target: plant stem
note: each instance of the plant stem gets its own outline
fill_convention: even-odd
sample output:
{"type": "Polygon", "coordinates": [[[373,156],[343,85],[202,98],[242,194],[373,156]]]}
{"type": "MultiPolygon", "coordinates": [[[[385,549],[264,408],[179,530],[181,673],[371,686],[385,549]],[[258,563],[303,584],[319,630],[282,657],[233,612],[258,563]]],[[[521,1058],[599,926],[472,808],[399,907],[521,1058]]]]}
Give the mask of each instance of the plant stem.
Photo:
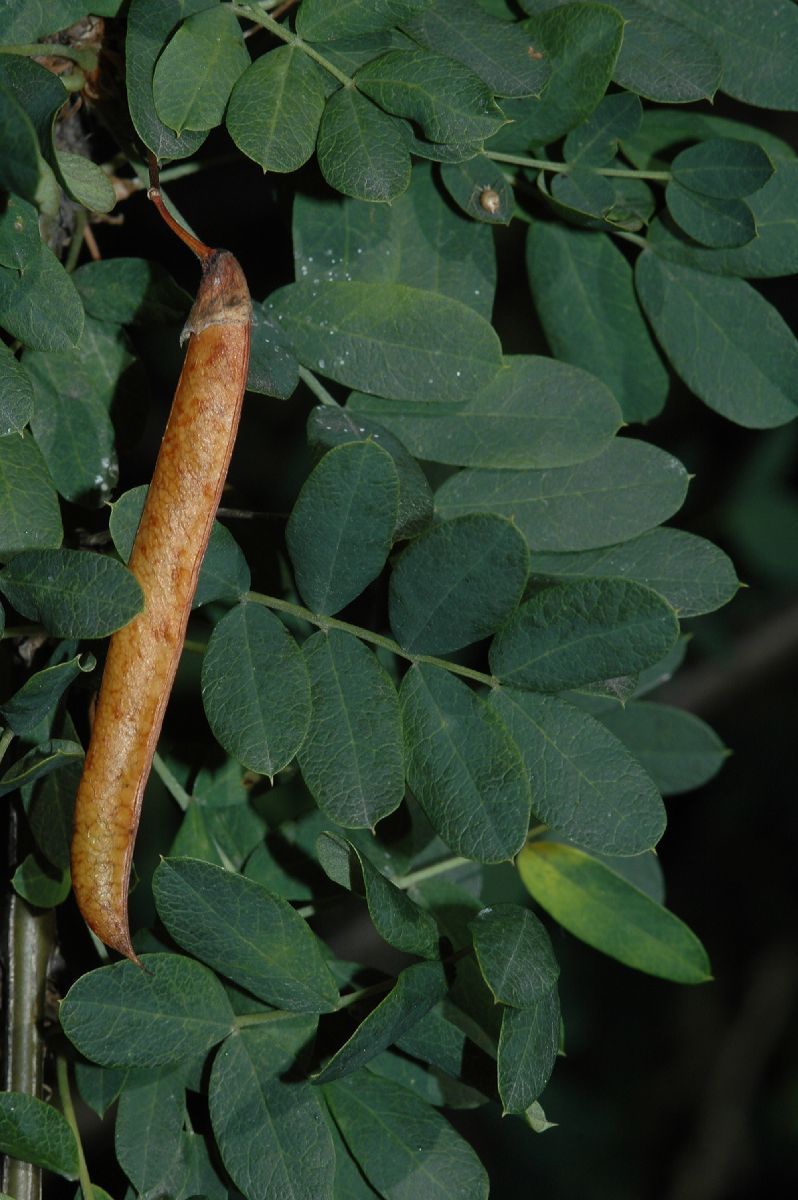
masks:
{"type": "Polygon", "coordinates": [[[667,171],[645,171],[628,168],[617,168],[605,167],[603,168],[594,168],[598,174],[607,177],[612,177],[636,179],[640,179],[661,182],[670,182],[672,178],[671,172],[667,171]]]}
{"type": "Polygon", "coordinates": [[[344,87],[351,88],[355,86],[353,79],[347,75],[292,31],[258,8],[252,5],[240,5],[234,2],[231,8],[236,15],[248,18],[274,34],[276,37],[306,54],[341,83],[344,87]]]}
{"type": "MultiPolygon", "coordinates": [[[[3,909],[2,962],[2,996],[0,1001],[3,1029],[2,1054],[3,1064],[2,1087],[5,1092],[19,1092],[42,1099],[43,1093],[44,1040],[42,1035],[48,965],[55,938],[55,926],[53,910],[33,910],[23,899],[9,890],[3,909]]],[[[3,1192],[19,1200],[41,1200],[42,1170],[31,1163],[9,1157],[5,1161],[0,1186],[3,1192]]],[[[12,869],[19,856],[17,809],[12,805],[7,807],[8,864],[12,869]]]]}
{"type": "Polygon", "coordinates": [[[32,44],[4,45],[0,47],[0,54],[11,54],[24,57],[58,57],[68,59],[78,64],[84,71],[91,72],[96,71],[98,64],[97,51],[86,49],[80,50],[72,47],[55,43],[32,44]]]}
{"type": "Polygon", "coordinates": [[[156,752],[153,757],[153,769],[160,779],[170,794],[183,811],[187,810],[191,802],[191,797],[158,753],[156,752]]]}
{"type": "Polygon", "coordinates": [[[398,888],[405,890],[425,880],[467,865],[472,865],[472,860],[460,857],[455,856],[424,866],[409,874],[392,879],[391,882],[398,888]]]}
{"type": "Polygon", "coordinates": [[[312,372],[303,366],[299,366],[299,376],[306,385],[313,393],[322,404],[339,408],[340,406],[334,398],[325,387],[312,372]]]}
{"type": "Polygon", "coordinates": [[[618,237],[628,241],[644,249],[648,249],[648,242],[646,238],[630,232],[616,229],[610,229],[607,231],[618,237]]]}
{"type": "Polygon", "coordinates": [[[0,734],[0,762],[1,762],[12,740],[15,735],[12,729],[9,728],[4,730],[0,734]]]}
{"type": "Polygon", "coordinates": [[[83,1149],[69,1085],[67,1060],[62,1056],[58,1056],[56,1063],[56,1068],[59,1096],[64,1115],[72,1131],[75,1138],[78,1160],[79,1177],[84,1200],[94,1200],[94,1193],[83,1149]]]}
{"type": "MultiPolygon", "coordinates": [[[[524,156],[485,151],[485,156],[491,160],[539,170],[568,174],[576,164],[553,162],[524,156]]],[[[600,175],[610,177],[630,178],[666,182],[670,181],[672,177],[670,171],[643,171],[625,168],[591,167],[591,170],[600,175]]]]}
{"type": "MultiPolygon", "coordinates": [[[[406,890],[422,881],[459,868],[466,865],[473,865],[473,860],[457,857],[452,857],[425,866],[404,876],[400,876],[390,879],[391,883],[400,890],[406,890]]],[[[318,902],[311,902],[296,909],[297,914],[305,919],[315,916],[323,905],[318,902]]],[[[336,896],[329,899],[326,904],[334,903],[340,898],[336,896]]]]}
{"type": "Polygon", "coordinates": [[[532,841],[540,835],[548,832],[549,827],[546,823],[541,823],[530,828],[527,834],[527,842],[532,841]]]}
{"type": "Polygon", "coordinates": [[[207,642],[203,642],[187,639],[184,642],[183,647],[184,651],[204,654],[207,649],[207,642]]]}
{"type": "Polygon", "coordinates": [[[88,221],[88,214],[85,208],[79,207],[75,213],[75,224],[68,250],[64,263],[64,268],[68,274],[72,273],[76,267],[83,243],[88,221]]]}
{"type": "Polygon", "coordinates": [[[18,637],[26,637],[35,636],[45,632],[42,626],[34,624],[28,624],[17,626],[7,626],[0,636],[0,640],[18,637]]]}
{"type": "Polygon", "coordinates": [[[362,640],[379,646],[413,663],[427,663],[493,688],[498,687],[498,681],[494,676],[433,656],[421,654],[412,654],[404,649],[395,641],[364,628],[329,616],[317,614],[302,606],[267,595],[255,592],[247,592],[244,597],[248,601],[261,604],[268,608],[287,613],[305,620],[321,629],[338,629],[354,635],[362,640]]]}

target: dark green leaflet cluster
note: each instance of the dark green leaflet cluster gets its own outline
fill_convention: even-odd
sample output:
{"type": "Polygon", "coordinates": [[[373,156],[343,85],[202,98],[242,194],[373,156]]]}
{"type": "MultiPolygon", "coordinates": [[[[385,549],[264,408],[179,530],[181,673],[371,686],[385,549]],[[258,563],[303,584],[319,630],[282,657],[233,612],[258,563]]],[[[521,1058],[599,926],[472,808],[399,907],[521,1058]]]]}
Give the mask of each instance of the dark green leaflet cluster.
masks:
{"type": "MultiPolygon", "coordinates": [[[[127,101],[134,135],[166,165],[195,157],[210,132],[223,124],[237,151],[267,172],[291,214],[295,277],[254,302],[249,392],[288,401],[302,382],[316,398],[306,423],[313,468],[287,503],[261,492],[257,505],[291,513],[238,540],[217,520],[201,572],[179,692],[203,707],[209,731],[192,761],[164,744],[154,780],[183,810],[151,884],[156,924],[136,934],[146,973],[125,962],[81,976],[60,1008],[80,1097],[101,1115],[118,1099],[114,1150],[135,1195],[326,1199],[486,1197],[488,1178],[476,1155],[438,1110],[496,1103],[540,1131],[549,1125],[539,1102],[562,1044],[557,964],[546,927],[526,904],[625,965],[686,984],[709,979],[709,961],[697,937],[665,907],[656,847],[666,825],[663,798],[697,788],[719,770],[728,752],[705,723],[655,698],[685,652],[679,623],[727,604],[739,585],[730,559],[708,540],[667,525],[685,502],[689,468],[633,428],[661,413],[674,374],[711,409],[752,430],[785,425],[798,414],[798,354],[793,333],[754,282],[798,271],[798,164],[791,148],[758,126],[697,111],[718,90],[748,105],[795,109],[796,8],[775,0],[764,23],[755,0],[615,0],[300,0],[278,24],[261,6],[205,0],[130,0],[123,15],[127,101]],[[308,922],[337,906],[362,912],[397,958],[392,976],[338,960],[308,922]],[[527,291],[507,354],[492,319],[499,280],[495,239],[523,223],[527,291]],[[208,1105],[202,1132],[187,1121],[186,1092],[208,1105]],[[497,870],[514,895],[513,902],[492,903],[497,870]]],[[[0,16],[0,63],[0,411],[0,596],[0,633],[48,638],[29,673],[0,695],[0,796],[19,795],[34,846],[15,869],[14,889],[35,907],[52,908],[68,897],[71,811],[83,756],[78,727],[94,682],[94,643],[138,613],[142,594],[126,567],[146,488],[119,491],[117,454],[141,436],[149,388],[138,340],[170,327],[169,365],[190,299],[156,262],[115,258],[66,270],[56,251],[61,193],[88,212],[110,212],[116,199],[107,173],[88,158],[55,148],[53,126],[70,94],[60,79],[20,50],[92,13],[116,17],[120,0],[8,0],[0,16]],[[108,537],[84,538],[108,504],[108,537]]],[[[12,1092],[0,1098],[0,1149],[75,1180],[81,1168],[73,1129],[51,1104],[12,1092]]]]}

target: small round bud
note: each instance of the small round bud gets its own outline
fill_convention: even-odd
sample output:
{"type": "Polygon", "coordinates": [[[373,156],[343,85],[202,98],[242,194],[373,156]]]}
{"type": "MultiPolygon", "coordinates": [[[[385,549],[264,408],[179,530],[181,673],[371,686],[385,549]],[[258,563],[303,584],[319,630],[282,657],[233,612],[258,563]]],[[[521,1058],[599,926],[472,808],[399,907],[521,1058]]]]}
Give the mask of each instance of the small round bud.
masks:
{"type": "Polygon", "coordinates": [[[479,197],[479,203],[482,209],[491,215],[495,215],[500,212],[502,205],[502,201],[500,195],[495,189],[489,187],[483,189],[479,197]]]}

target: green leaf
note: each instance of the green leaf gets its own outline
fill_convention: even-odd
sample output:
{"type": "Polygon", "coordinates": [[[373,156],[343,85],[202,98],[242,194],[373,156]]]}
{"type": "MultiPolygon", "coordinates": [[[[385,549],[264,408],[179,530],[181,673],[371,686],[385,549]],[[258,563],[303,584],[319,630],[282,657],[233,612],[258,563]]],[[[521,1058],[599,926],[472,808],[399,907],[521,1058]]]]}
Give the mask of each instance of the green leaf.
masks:
{"type": "Polygon", "coordinates": [[[357,414],[374,418],[396,435],[416,457],[456,465],[508,468],[565,466],[592,457],[607,446],[621,423],[621,412],[606,387],[590,374],[550,358],[518,355],[505,358],[498,374],[486,386],[459,405],[430,401],[395,401],[358,393],[351,395],[346,406],[357,414]]]}
{"type": "MultiPolygon", "coordinates": [[[[350,78],[361,66],[398,45],[407,45],[405,37],[396,29],[385,28],[355,36],[339,36],[316,47],[322,56],[350,78]]],[[[327,95],[331,94],[338,86],[331,74],[326,74],[325,81],[327,95]]],[[[347,10],[337,3],[336,14],[344,15],[347,10]]],[[[298,12],[296,20],[297,26],[302,19],[298,12]]]]}
{"type": "Polygon", "coordinates": [[[615,6],[625,19],[623,42],[613,75],[614,82],[630,91],[660,103],[685,103],[713,98],[721,78],[721,60],[710,39],[703,37],[678,20],[668,20],[667,16],[682,17],[669,6],[665,6],[655,15],[645,0],[616,0],[615,6]]]}
{"type": "Polygon", "coordinates": [[[21,551],[37,547],[58,547],[62,541],[63,533],[57,495],[38,447],[30,435],[0,437],[0,560],[21,551]]]}
{"type": "Polygon", "coordinates": [[[766,152],[754,142],[730,138],[717,137],[699,143],[680,152],[671,164],[672,177],[675,182],[694,192],[721,199],[733,199],[747,196],[763,187],[774,173],[774,167],[766,152]]]}
{"type": "Polygon", "coordinates": [[[712,277],[701,271],[664,261],[652,253],[643,253],[636,262],[636,283],[641,302],[660,342],[681,378],[705,404],[737,423],[749,428],[767,428],[785,424],[798,414],[798,342],[780,315],[752,286],[741,280],[712,277]]]}
{"type": "Polygon", "coordinates": [[[754,278],[777,277],[798,272],[798,224],[795,214],[798,197],[798,162],[781,161],[769,182],[746,201],[754,215],[758,236],[743,247],[728,249],[703,248],[680,239],[659,219],[652,224],[650,237],[651,246],[663,257],[715,274],[741,275],[754,278]]]}
{"type": "Polygon", "coordinates": [[[67,638],[104,638],[127,623],[143,609],[143,595],[139,583],[127,569],[115,559],[88,551],[43,549],[26,551],[15,556],[0,574],[0,589],[15,608],[27,618],[41,623],[52,636],[67,638]]]}
{"type": "Polygon", "coordinates": [[[125,73],[128,104],[134,127],[142,141],[159,159],[179,159],[192,155],[207,137],[206,130],[196,132],[188,131],[179,137],[159,119],[153,96],[153,77],[156,65],[169,36],[181,20],[210,7],[207,0],[131,0],[127,13],[127,31],[125,47],[125,73]]]}
{"type": "Polygon", "coordinates": [[[529,228],[527,239],[527,271],[535,306],[551,350],[558,358],[590,371],[611,389],[627,421],[646,421],[657,415],[664,405],[670,385],[639,308],[634,291],[632,269],[620,250],[603,234],[569,229],[562,225],[538,221],[529,228]]]}
{"type": "Polygon", "coordinates": [[[710,542],[687,532],[672,528],[656,528],[626,543],[596,550],[562,554],[554,553],[537,553],[531,563],[533,577],[558,580],[597,577],[613,577],[630,579],[643,584],[664,596],[681,617],[690,617],[713,611],[730,601],[740,587],[732,562],[724,552],[710,542]]]}
{"type": "Polygon", "coordinates": [[[339,825],[351,828],[370,828],[399,806],[404,794],[404,765],[399,701],[392,681],[373,653],[351,635],[333,629],[316,633],[303,646],[311,683],[311,723],[298,757],[305,783],[322,811],[339,825]]]}
{"type": "Polygon", "coordinates": [[[114,1146],[118,1162],[137,1191],[142,1192],[158,1189],[166,1180],[181,1155],[182,1132],[185,1116],[185,1069],[181,1067],[162,1068],[142,1074],[136,1072],[129,1076],[122,1090],[116,1117],[114,1146]]]}
{"type": "Polygon", "coordinates": [[[652,850],[636,856],[618,857],[599,854],[595,855],[601,862],[660,905],[664,903],[664,880],[662,868],[656,851],[652,850]]]}
{"type": "Polygon", "coordinates": [[[28,115],[11,90],[0,82],[0,187],[29,201],[35,202],[39,193],[42,172],[45,165],[41,159],[36,131],[28,115]]]}
{"type": "Polygon", "coordinates": [[[704,722],[690,713],[664,705],[634,701],[625,707],[599,714],[601,722],[626,745],[652,778],[663,795],[679,794],[699,787],[715,776],[723,765],[729,753],[716,733],[704,722]]]}
{"type": "MultiPolygon", "coordinates": [[[[53,768],[36,788],[26,788],[23,799],[27,819],[38,850],[55,866],[64,869],[70,866],[70,846],[72,834],[74,801],[83,768],[83,754],[78,742],[57,739],[50,743],[50,757],[41,758],[41,753],[35,758],[39,765],[53,768]]],[[[73,731],[67,726],[65,732],[73,731]]]]}
{"type": "Polygon", "coordinates": [[[439,931],[433,916],[413,902],[406,893],[386,878],[356,846],[332,833],[326,832],[319,836],[316,846],[319,863],[333,881],[365,898],[371,919],[377,931],[386,942],[407,954],[412,954],[427,958],[437,958],[439,951],[439,931]]]}
{"type": "Polygon", "coordinates": [[[604,97],[588,118],[567,135],[563,148],[563,155],[566,161],[588,166],[606,166],[616,157],[619,140],[633,136],[641,124],[643,112],[639,99],[627,93],[614,93],[604,97]]]}
{"type": "Polygon", "coordinates": [[[699,5],[690,0],[641,0],[645,7],[658,14],[679,22],[714,46],[722,62],[722,90],[745,103],[782,110],[795,110],[798,106],[798,86],[795,75],[793,50],[798,36],[798,14],[789,0],[773,0],[765,13],[757,0],[736,0],[732,5],[726,0],[703,0],[699,5]]]}
{"type": "Polygon", "coordinates": [[[141,405],[141,392],[146,389],[146,381],[123,330],[87,316],[77,348],[61,354],[27,351],[23,362],[34,384],[34,407],[31,428],[58,490],[65,498],[88,507],[97,507],[108,499],[119,478],[111,413],[117,417],[121,408],[141,405]]]}
{"type": "MultiPolygon", "coordinates": [[[[230,602],[240,600],[250,587],[250,573],[242,551],[226,527],[214,520],[208,546],[200,571],[197,587],[192,603],[192,609],[213,601],[224,600],[230,602]]],[[[147,485],[141,485],[124,493],[111,506],[109,529],[116,550],[125,563],[129,559],[147,493],[147,485]]]]}
{"type": "Polygon", "coordinates": [[[669,213],[683,231],[702,244],[714,247],[737,247],[745,244],[756,236],[756,227],[753,214],[749,206],[742,200],[713,198],[691,191],[672,181],[666,189],[666,201],[669,213]]]}
{"type": "Polygon", "coordinates": [[[93,1063],[77,1058],[73,1066],[75,1081],[81,1098],[99,1117],[103,1117],[110,1106],[118,1097],[124,1085],[129,1073],[128,1069],[102,1068],[93,1063]]]}
{"type": "Polygon", "coordinates": [[[414,653],[445,654],[495,633],[521,600],[529,570],[529,553],[523,536],[509,520],[492,514],[470,514],[436,524],[412,542],[394,562],[390,584],[389,612],[392,631],[401,645],[414,653]]]}
{"type": "Polygon", "coordinates": [[[41,241],[38,222],[38,213],[35,207],[18,196],[12,194],[7,196],[5,209],[0,216],[0,265],[23,272],[31,262],[37,258],[41,241]]]}
{"type": "MultiPolygon", "coordinates": [[[[366,1181],[346,1147],[326,1105],[323,1108],[335,1150],[335,1168],[333,1188],[334,1200],[375,1200],[377,1194],[366,1181]]],[[[386,1055],[372,1061],[380,1061],[386,1055]]]]}
{"type": "Polygon", "coordinates": [[[562,699],[503,687],[491,693],[489,701],[502,718],[519,749],[531,781],[533,811],[540,820],[561,835],[591,850],[610,855],[635,855],[656,845],[666,828],[665,811],[657,788],[635,757],[602,723],[562,699]]]}
{"type": "Polygon", "coordinates": [[[269,317],[263,304],[256,301],[252,303],[252,325],[249,367],[246,390],[287,400],[293,395],[299,380],[299,366],[275,323],[269,317]]]}
{"type": "Polygon", "coordinates": [[[286,539],[300,593],[314,612],[335,613],[361,593],[381,572],[389,551],[397,519],[399,488],[397,472],[390,455],[373,442],[358,442],[340,445],[328,452],[306,480],[292,511],[286,530],[286,539]]]}
{"type": "Polygon", "coordinates": [[[58,352],[69,351],[78,344],[83,327],[84,315],[82,306],[74,284],[50,249],[42,244],[37,258],[31,261],[21,277],[15,270],[0,267],[0,324],[11,334],[32,349],[58,352]]]}
{"type": "Polygon", "coordinates": [[[400,690],[408,768],[408,783],[435,830],[454,852],[486,863],[510,860],[522,845],[528,828],[530,807],[529,785],[520,755],[501,720],[472,690],[445,670],[417,663],[406,674],[400,690]]]}
{"type": "Polygon", "coordinates": [[[10,434],[21,432],[30,419],[33,407],[33,387],[29,376],[25,368],[4,344],[0,350],[0,439],[5,438],[10,434]]]}
{"type": "Polygon", "coordinates": [[[88,653],[82,656],[78,655],[67,661],[46,668],[33,674],[11,698],[0,705],[0,713],[5,724],[19,736],[30,733],[52,710],[70,683],[82,672],[91,672],[97,664],[94,656],[88,653]]]}
{"type": "Polygon", "coordinates": [[[364,201],[389,203],[404,192],[410,183],[411,163],[409,148],[401,125],[352,88],[342,88],[335,92],[326,103],[319,128],[317,152],[320,171],[329,185],[344,194],[364,201]]]}
{"type": "Polygon", "coordinates": [[[82,300],[87,315],[97,320],[114,324],[161,325],[182,322],[189,311],[191,298],[158,263],[141,258],[116,258],[83,264],[71,277],[82,300]]]}
{"type": "Polygon", "coordinates": [[[359,38],[363,35],[390,28],[406,21],[430,0],[346,0],[345,4],[338,0],[305,0],[297,13],[297,32],[309,41],[322,41],[328,39],[359,38]]]}
{"type": "MultiPolygon", "coordinates": [[[[473,1020],[448,999],[433,1009],[407,1034],[397,1042],[397,1048],[416,1059],[429,1064],[460,1084],[487,1097],[496,1095],[496,1082],[495,1051],[491,1039],[475,1026],[473,1020]],[[479,1040],[479,1044],[466,1034],[466,1030],[479,1040]]],[[[491,995],[483,983],[483,988],[490,1001],[491,995]]],[[[465,969],[462,961],[458,968],[460,974],[465,969]]]]}
{"type": "Polygon", "coordinates": [[[677,982],[696,984],[711,978],[708,960],[702,945],[686,925],[603,864],[575,847],[553,843],[536,842],[526,846],[518,857],[517,864],[522,881],[537,902],[576,937],[635,969],[677,982]]]}
{"type": "Polygon", "coordinates": [[[58,173],[68,194],[76,201],[92,212],[108,213],[115,207],[117,199],[112,182],[100,166],[85,156],[57,148],[55,154],[58,173]]]}
{"type": "Polygon", "coordinates": [[[550,79],[541,98],[507,103],[503,106],[507,116],[515,122],[494,141],[491,148],[524,150],[556,140],[584,121],[597,106],[604,95],[610,82],[623,38],[623,20],[615,9],[601,3],[571,4],[542,13],[523,23],[522,27],[536,53],[541,53],[552,69],[550,79]]]}
{"type": "Polygon", "coordinates": [[[216,1055],[210,1078],[209,1101],[213,1131],[225,1166],[236,1185],[247,1196],[271,1200],[333,1200],[334,1150],[331,1136],[321,1112],[318,1093],[307,1083],[293,1078],[295,1056],[314,1034],[315,1022],[306,1017],[293,1016],[275,1023],[239,1030],[225,1042],[216,1055]]]}
{"type": "Polygon", "coordinates": [[[484,148],[483,139],[442,143],[430,141],[416,134],[414,126],[407,120],[404,125],[408,140],[410,149],[414,155],[432,162],[451,163],[458,163],[472,158],[482,153],[484,148]]]}
{"type": "Polygon", "coordinates": [[[368,1180],[388,1200],[470,1200],[487,1200],[489,1187],[488,1178],[473,1150],[438,1113],[413,1093],[400,1085],[367,1072],[325,1085],[324,1094],[347,1146],[368,1180]]]}
{"type": "MultiPolygon", "coordinates": [[[[389,207],[379,208],[354,200],[295,197],[293,231],[296,278],[314,281],[353,281],[371,283],[400,283],[445,295],[468,305],[490,321],[496,280],[496,263],[492,237],[488,228],[477,228],[453,209],[442,196],[428,164],[415,165],[409,190],[389,207]]],[[[446,337],[456,336],[456,331],[450,327],[446,337]]],[[[461,345],[463,355],[469,347],[461,345]]]]}
{"type": "Polygon", "coordinates": [[[251,63],[236,16],[227,6],[216,4],[185,19],[158,59],[152,77],[153,99],[158,118],[179,136],[186,130],[193,131],[209,130],[220,124],[234,85],[251,63]]]}
{"type": "Polygon", "coordinates": [[[685,658],[689,639],[686,635],[682,635],[667,654],[659,662],[639,673],[636,688],[634,693],[636,697],[644,696],[672,678],[673,674],[682,666],[685,658]]]}
{"type": "MultiPolygon", "coordinates": [[[[649,224],[657,206],[657,199],[651,187],[642,179],[621,177],[611,179],[614,193],[614,204],[605,214],[603,220],[617,231],[636,231],[649,224]]],[[[617,159],[613,162],[619,164],[621,160],[617,159]]]]}
{"type": "MultiPolygon", "coordinates": [[[[48,4],[32,3],[28,0],[7,0],[0,15],[0,41],[6,43],[29,42],[36,41],[44,35],[62,29],[76,21],[86,11],[82,0],[48,0],[48,4]]],[[[95,0],[95,11],[100,12],[103,0],[95,0]]]]}
{"type": "Polygon", "coordinates": [[[33,906],[44,909],[53,908],[62,903],[71,891],[71,877],[68,869],[55,868],[35,854],[27,854],[15,871],[11,882],[16,893],[33,906]]]}
{"type": "Polygon", "coordinates": [[[328,1012],[338,1004],[338,988],[326,965],[317,940],[306,923],[286,901],[273,897],[259,884],[206,862],[185,858],[163,859],[153,877],[153,891],[158,913],[169,933],[181,947],[262,1000],[274,1006],[300,1012],[328,1012]]]}
{"type": "Polygon", "coordinates": [[[487,321],[460,301],[401,284],[343,283],[317,283],[305,281],[279,289],[270,299],[269,308],[283,328],[298,359],[313,369],[352,388],[398,399],[428,399],[460,401],[490,383],[501,365],[499,338],[487,321]]]}
{"type": "Polygon", "coordinates": [[[490,470],[463,470],[446,481],[436,492],[436,509],[442,518],[451,518],[465,512],[496,512],[514,519],[533,551],[568,551],[593,548],[628,540],[663,522],[681,507],[689,481],[686,470],[675,458],[650,445],[626,438],[615,439],[605,451],[582,464],[544,471],[490,470]]]}
{"type": "Polygon", "coordinates": [[[323,1084],[347,1076],[358,1070],[412,1028],[448,991],[442,963],[429,961],[414,964],[401,971],[394,986],[388,994],[361,1023],[349,1039],[314,1077],[314,1083],[323,1084]]]}
{"type": "Polygon", "coordinates": [[[357,88],[389,113],[410,119],[420,125],[426,137],[435,142],[462,142],[488,138],[506,123],[506,118],[493,100],[493,91],[471,69],[451,58],[421,50],[394,50],[366,64],[355,76],[357,88]]]}
{"type": "MultiPolygon", "coordinates": [[[[33,126],[41,153],[51,159],[54,155],[53,132],[56,115],[68,99],[68,94],[61,80],[51,71],[30,59],[12,54],[4,54],[0,60],[0,83],[16,100],[33,126]]],[[[50,218],[55,216],[55,207],[51,205],[54,200],[56,206],[60,201],[58,185],[50,168],[41,158],[39,164],[41,191],[36,202],[42,204],[50,218]]],[[[18,136],[19,129],[10,132],[18,136]]]]}
{"type": "Polygon", "coordinates": [[[318,446],[326,450],[341,444],[370,440],[379,445],[390,454],[397,472],[399,487],[398,515],[393,535],[393,541],[417,533],[431,522],[433,510],[432,492],[423,471],[404,445],[381,425],[346,410],[328,405],[319,405],[312,410],[308,418],[307,431],[308,441],[311,447],[318,446]]]}
{"type": "Polygon", "coordinates": [[[634,582],[618,579],[590,579],[554,585],[533,597],[518,609],[495,638],[490,651],[491,671],[505,683],[536,691],[555,692],[636,672],[658,661],[676,641],[680,627],[671,606],[653,591],[634,582]]]}
{"type": "Polygon", "coordinates": [[[68,1179],[76,1179],[78,1175],[78,1153],[74,1135],[64,1116],[50,1105],[27,1093],[8,1091],[0,1095],[0,1151],[13,1157],[57,1173],[68,1179]]]}
{"type": "Polygon", "coordinates": [[[240,870],[247,859],[262,843],[266,831],[265,822],[251,807],[241,804],[212,807],[193,802],[189,805],[177,834],[170,848],[169,855],[199,858],[226,868],[240,870]]]}
{"type": "Polygon", "coordinates": [[[415,18],[403,24],[404,31],[422,46],[465,64],[498,96],[540,96],[549,78],[549,67],[545,59],[534,58],[529,53],[529,40],[522,26],[497,20],[477,5],[463,5],[460,0],[436,0],[431,4],[427,3],[415,18]]]}
{"type": "Polygon", "coordinates": [[[532,912],[515,904],[501,903],[481,910],[471,925],[475,953],[482,974],[497,1002],[517,1009],[530,1008],[555,988],[559,974],[559,968],[546,928],[532,912]]]}
{"type": "Polygon", "coordinates": [[[208,720],[215,737],[229,754],[251,770],[273,776],[293,759],[306,734],[310,717],[310,693],[307,669],[301,652],[283,623],[273,614],[257,604],[238,604],[217,623],[209,641],[202,668],[202,699],[208,720]]]}
{"type": "Polygon", "coordinates": [[[557,990],[553,988],[537,1000],[533,1006],[524,1008],[504,1008],[497,1057],[498,1086],[505,1116],[509,1113],[524,1114],[544,1090],[555,1064],[560,1042],[560,1008],[557,990]]]}
{"type": "Polygon", "coordinates": [[[609,179],[597,173],[590,168],[577,164],[566,174],[558,174],[554,176],[549,185],[554,211],[568,219],[572,219],[581,225],[585,216],[602,220],[610,213],[615,201],[615,190],[609,179]]]}
{"type": "Polygon", "coordinates": [[[623,139],[623,155],[639,170],[666,166],[680,147],[689,142],[701,141],[716,137],[727,137],[754,142],[764,149],[774,164],[796,159],[792,147],[774,134],[755,125],[690,109],[673,109],[653,108],[644,110],[642,126],[634,136],[623,139]]]}
{"type": "Polygon", "coordinates": [[[201,1196],[206,1200],[228,1200],[227,1184],[221,1180],[217,1167],[218,1159],[215,1151],[212,1160],[209,1151],[210,1135],[184,1132],[182,1136],[182,1146],[180,1155],[187,1165],[188,1175],[183,1194],[187,1197],[201,1196]]]}
{"type": "Polygon", "coordinates": [[[508,225],[512,219],[514,204],[514,193],[500,166],[483,155],[478,155],[464,162],[450,163],[443,162],[441,166],[441,179],[455,203],[469,216],[484,223],[508,225]]]}
{"type": "Polygon", "coordinates": [[[119,1067],[132,1066],[154,1068],[194,1059],[227,1036],[234,1028],[234,1015],[221,984],[207,968],[178,954],[142,954],[143,969],[128,960],[81,975],[62,1001],[59,1012],[61,1027],[72,1042],[86,1057],[104,1066],[119,1067]]]}
{"type": "Polygon", "coordinates": [[[390,1079],[414,1092],[434,1106],[452,1109],[472,1109],[484,1103],[484,1097],[476,1090],[458,1080],[450,1078],[435,1068],[431,1069],[425,1064],[416,1062],[389,1049],[370,1061],[366,1069],[379,1076],[390,1079]]]}
{"type": "Polygon", "coordinates": [[[51,739],[40,744],[29,750],[0,777],[0,796],[20,789],[51,773],[78,760],[83,761],[83,750],[79,743],[65,739],[51,739]]]}
{"type": "Polygon", "coordinates": [[[232,91],[226,117],[228,131],[239,149],[266,171],[289,172],[297,169],[309,159],[313,152],[325,103],[324,79],[320,67],[295,46],[283,46],[267,53],[250,65],[239,78],[232,91]]]}

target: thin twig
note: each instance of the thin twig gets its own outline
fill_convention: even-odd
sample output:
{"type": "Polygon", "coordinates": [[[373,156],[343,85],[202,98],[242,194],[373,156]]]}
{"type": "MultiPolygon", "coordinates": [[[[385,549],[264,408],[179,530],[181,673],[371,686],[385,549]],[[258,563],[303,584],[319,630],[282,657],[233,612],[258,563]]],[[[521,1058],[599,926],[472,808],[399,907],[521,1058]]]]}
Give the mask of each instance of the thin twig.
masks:
{"type": "Polygon", "coordinates": [[[153,769],[172,797],[184,812],[191,805],[192,798],[159,754],[156,752],[153,757],[153,769]]]}
{"type": "Polygon", "coordinates": [[[435,666],[493,688],[498,687],[498,681],[494,676],[433,656],[421,654],[413,654],[405,650],[394,640],[359,626],[329,616],[317,614],[302,606],[267,595],[255,592],[249,592],[244,595],[245,599],[272,609],[290,614],[305,620],[321,629],[338,629],[351,634],[362,640],[379,646],[415,664],[424,663],[435,666]]]}
{"type": "Polygon", "coordinates": [[[59,1056],[56,1061],[56,1070],[60,1102],[65,1117],[72,1130],[75,1139],[78,1161],[79,1177],[84,1200],[94,1200],[94,1193],[82,1145],[79,1128],[74,1109],[69,1082],[67,1061],[63,1056],[59,1056]]]}
{"type": "MultiPolygon", "coordinates": [[[[48,967],[55,939],[55,924],[53,910],[34,910],[19,896],[9,890],[4,909],[2,995],[0,1003],[3,1026],[2,1060],[3,1066],[2,1087],[5,1092],[18,1092],[42,1099],[43,1095],[44,1040],[42,1035],[48,967]]],[[[40,1200],[42,1181],[41,1168],[20,1159],[7,1157],[2,1172],[2,1191],[18,1200],[40,1200]]],[[[8,835],[8,863],[13,868],[17,858],[17,814],[14,806],[8,806],[6,812],[8,835]]]]}
{"type": "Polygon", "coordinates": [[[738,640],[729,654],[718,660],[683,671],[657,691],[657,700],[701,715],[733,706],[743,696],[748,697],[754,688],[762,686],[767,679],[790,667],[798,653],[798,604],[793,604],[738,640]]]}

